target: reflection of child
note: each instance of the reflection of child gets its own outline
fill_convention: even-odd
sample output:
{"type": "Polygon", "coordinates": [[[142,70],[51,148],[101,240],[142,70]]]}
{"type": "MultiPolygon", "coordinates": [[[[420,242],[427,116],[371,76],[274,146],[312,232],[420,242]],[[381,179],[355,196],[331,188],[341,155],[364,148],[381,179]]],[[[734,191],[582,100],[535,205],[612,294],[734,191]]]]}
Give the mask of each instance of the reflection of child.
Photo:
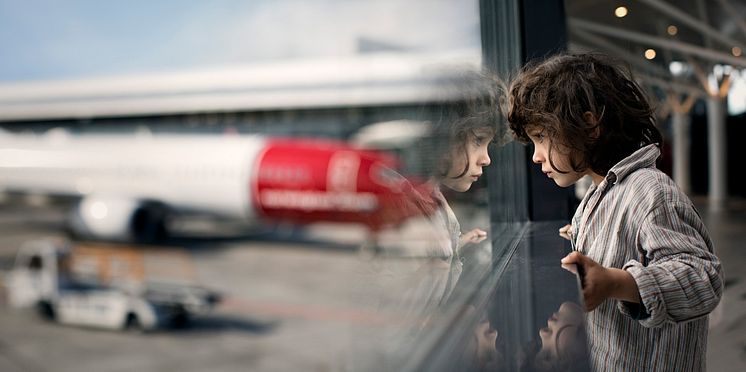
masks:
{"type": "Polygon", "coordinates": [[[467,192],[483,173],[483,168],[489,165],[491,161],[488,154],[488,147],[494,136],[495,132],[493,128],[485,126],[477,127],[464,126],[456,129],[456,136],[458,140],[450,144],[448,154],[442,158],[443,166],[442,171],[432,178],[433,190],[433,197],[440,202],[441,207],[433,218],[439,220],[437,224],[445,228],[451,237],[451,251],[445,253],[449,256],[458,257],[459,248],[470,243],[479,243],[486,238],[486,231],[476,228],[462,234],[459,222],[441,191],[442,187],[458,192],[467,192]]]}
{"type": "Polygon", "coordinates": [[[462,234],[460,224],[442,191],[464,193],[483,175],[483,169],[491,163],[487,150],[498,132],[497,85],[492,78],[477,74],[464,78],[465,83],[458,86],[461,99],[456,103],[441,104],[443,111],[433,125],[429,137],[419,143],[420,159],[425,159],[423,169],[428,181],[424,187],[410,188],[411,202],[419,206],[424,205],[422,216],[405,221],[402,226],[377,233],[376,239],[379,246],[400,246],[405,254],[426,259],[412,278],[407,280],[406,288],[410,293],[407,303],[430,312],[447,301],[460,276],[463,266],[460,257],[460,248],[466,245],[480,243],[486,239],[487,232],[479,228],[474,228],[462,234]],[[434,203],[436,208],[427,210],[434,203]]]}
{"type": "Polygon", "coordinates": [[[375,277],[364,284],[371,287],[366,298],[380,298],[376,306],[382,313],[396,320],[382,330],[382,357],[374,368],[378,370],[402,370],[406,364],[412,362],[412,355],[420,345],[428,344],[429,330],[436,329],[444,306],[448,305],[461,274],[463,265],[460,259],[460,248],[466,244],[483,242],[486,238],[486,232],[480,229],[473,229],[462,234],[460,224],[442,191],[467,192],[482,175],[484,167],[490,164],[488,148],[496,133],[498,121],[495,88],[490,89],[479,80],[481,94],[473,95],[468,92],[462,92],[464,99],[444,109],[443,116],[433,124],[430,136],[419,143],[418,150],[428,162],[419,168],[429,180],[423,185],[404,188],[413,206],[422,210],[422,215],[405,220],[402,225],[377,231],[373,237],[380,251],[404,255],[407,259],[386,260],[387,255],[378,256],[383,259],[366,265],[366,269],[374,270],[375,277]]]}
{"type": "Polygon", "coordinates": [[[541,342],[541,347],[536,349],[534,354],[528,354],[522,369],[524,371],[558,371],[581,370],[583,365],[587,365],[586,342],[583,326],[583,316],[582,309],[577,304],[570,302],[564,302],[559,308],[547,321],[547,326],[539,330],[539,335],[541,342]]]}
{"type": "MultiPolygon", "coordinates": [[[[425,250],[410,249],[418,252],[425,260],[412,277],[407,280],[405,291],[408,298],[405,302],[412,308],[406,312],[413,316],[426,316],[447,302],[463,270],[463,264],[460,258],[460,248],[467,244],[483,242],[488,234],[483,230],[476,228],[462,234],[460,224],[441,190],[446,189],[457,192],[467,192],[483,173],[483,168],[490,164],[488,148],[495,134],[495,128],[483,121],[457,120],[446,124],[450,135],[446,144],[448,151],[438,159],[436,170],[430,179],[425,190],[430,190],[430,195],[424,197],[437,201],[438,206],[432,214],[425,217],[425,228],[420,231],[399,231],[410,245],[425,244],[425,250]]],[[[436,127],[435,135],[440,135],[439,131],[436,127]]]]}
{"type": "MultiPolygon", "coordinates": [[[[538,333],[538,340],[530,343],[520,350],[515,361],[517,366],[511,367],[510,357],[504,354],[503,348],[497,346],[498,332],[490,327],[489,321],[485,320],[479,322],[473,332],[473,337],[469,338],[465,345],[461,364],[465,370],[500,372],[516,369],[525,372],[545,372],[554,371],[561,372],[588,369],[585,332],[583,328],[583,312],[580,306],[572,302],[563,302],[558,310],[547,319],[546,327],[541,328],[538,333]]],[[[502,344],[507,340],[502,340],[498,343],[502,344]]]]}
{"type": "Polygon", "coordinates": [[[626,71],[604,56],[592,54],[556,56],[523,69],[509,87],[508,120],[515,134],[520,140],[534,144],[533,160],[559,186],[568,187],[587,174],[594,180],[573,217],[572,225],[561,230],[561,234],[572,239],[578,250],[563,258],[563,263],[575,263],[584,269],[584,295],[591,360],[597,371],[697,371],[705,369],[705,350],[707,338],[707,314],[718,304],[722,291],[722,271],[707,231],[691,202],[666,175],[655,168],[655,163],[660,154],[661,134],[655,126],[651,109],[642,91],[626,71]]]}
{"type": "MultiPolygon", "coordinates": [[[[498,132],[497,97],[494,80],[485,76],[480,76],[471,82],[471,86],[465,88],[463,94],[465,98],[457,107],[449,107],[446,113],[434,125],[430,142],[425,143],[424,150],[430,152],[431,161],[429,175],[433,198],[439,201],[440,207],[430,219],[434,227],[446,231],[451,241],[441,259],[433,259],[429,266],[449,267],[450,274],[447,279],[440,304],[442,305],[450,296],[462,270],[461,254],[460,249],[466,245],[479,243],[486,239],[487,233],[482,229],[474,228],[462,234],[460,224],[441,190],[462,193],[468,191],[483,174],[483,168],[492,163],[487,150],[498,132]]],[[[434,284],[440,280],[433,278],[434,284]]]]}

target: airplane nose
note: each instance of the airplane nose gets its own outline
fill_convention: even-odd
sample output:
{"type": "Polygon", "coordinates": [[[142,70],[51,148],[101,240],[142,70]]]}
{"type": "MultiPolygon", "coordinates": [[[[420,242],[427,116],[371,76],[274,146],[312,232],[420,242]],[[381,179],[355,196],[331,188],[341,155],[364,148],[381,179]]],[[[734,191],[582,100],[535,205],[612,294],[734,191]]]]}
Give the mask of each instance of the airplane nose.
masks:
{"type": "Polygon", "coordinates": [[[421,191],[412,186],[407,179],[394,170],[397,164],[396,159],[385,154],[374,154],[341,145],[325,145],[310,140],[302,141],[288,139],[276,140],[267,143],[262,157],[257,165],[259,169],[255,182],[253,199],[257,210],[264,216],[278,220],[285,220],[302,223],[321,221],[364,223],[374,230],[388,224],[398,224],[411,217],[431,214],[439,207],[437,201],[432,198],[432,190],[421,191]]]}

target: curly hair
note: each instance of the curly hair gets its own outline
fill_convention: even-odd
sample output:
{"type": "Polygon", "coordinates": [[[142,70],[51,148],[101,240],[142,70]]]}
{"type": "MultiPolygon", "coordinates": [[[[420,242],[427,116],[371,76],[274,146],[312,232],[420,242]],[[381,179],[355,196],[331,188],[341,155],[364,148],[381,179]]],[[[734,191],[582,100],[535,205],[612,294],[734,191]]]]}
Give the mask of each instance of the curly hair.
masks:
{"type": "Polygon", "coordinates": [[[509,86],[504,110],[514,137],[521,142],[531,143],[526,130],[539,127],[550,141],[549,148],[549,161],[552,168],[561,173],[568,173],[556,167],[551,157],[556,144],[569,151],[569,164],[574,172],[582,172],[590,168],[595,174],[605,175],[611,167],[640,148],[652,143],[662,146],[662,136],[656,125],[652,109],[644,92],[634,80],[628,67],[623,67],[616,61],[605,55],[595,53],[567,54],[554,55],[543,61],[529,64],[522,69],[509,86]],[[588,120],[587,112],[592,114],[593,120],[588,120]]]}
{"type": "Polygon", "coordinates": [[[441,179],[446,177],[452,163],[456,161],[451,155],[451,150],[466,157],[467,161],[462,173],[452,178],[458,178],[464,175],[468,170],[468,156],[466,152],[466,144],[475,133],[480,130],[488,130],[493,136],[492,142],[500,146],[507,142],[508,130],[501,117],[500,106],[500,100],[504,98],[504,84],[493,74],[487,71],[467,71],[460,75],[456,80],[449,82],[452,90],[450,94],[459,98],[450,98],[448,103],[441,102],[435,105],[440,109],[433,123],[431,135],[429,141],[421,143],[422,149],[427,148],[431,153],[441,155],[431,157],[430,174],[441,179]]]}

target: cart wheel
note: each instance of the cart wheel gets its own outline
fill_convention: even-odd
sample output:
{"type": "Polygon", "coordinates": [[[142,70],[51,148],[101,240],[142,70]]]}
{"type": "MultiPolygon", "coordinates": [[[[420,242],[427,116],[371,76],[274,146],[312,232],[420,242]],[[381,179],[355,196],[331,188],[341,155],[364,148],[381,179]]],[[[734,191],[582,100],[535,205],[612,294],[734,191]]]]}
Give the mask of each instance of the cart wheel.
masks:
{"type": "Polygon", "coordinates": [[[144,330],[136,314],[132,313],[129,313],[125,322],[125,330],[133,332],[143,332],[144,330]]]}
{"type": "Polygon", "coordinates": [[[46,301],[41,301],[37,303],[37,311],[40,316],[44,319],[50,321],[54,321],[55,319],[55,313],[54,309],[50,303],[46,301]]]}
{"type": "Polygon", "coordinates": [[[180,329],[185,328],[189,325],[190,321],[189,314],[187,310],[182,306],[177,306],[174,312],[173,316],[171,320],[171,325],[173,328],[180,329]]]}

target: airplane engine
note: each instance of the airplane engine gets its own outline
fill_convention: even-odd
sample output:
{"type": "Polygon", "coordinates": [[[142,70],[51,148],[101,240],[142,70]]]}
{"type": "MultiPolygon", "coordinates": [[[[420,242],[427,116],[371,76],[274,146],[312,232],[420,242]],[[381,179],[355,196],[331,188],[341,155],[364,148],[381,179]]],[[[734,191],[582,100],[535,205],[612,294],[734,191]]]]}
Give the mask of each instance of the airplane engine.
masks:
{"type": "Polygon", "coordinates": [[[162,240],[166,237],[165,221],[168,210],[162,203],[149,202],[113,196],[87,196],[82,199],[73,210],[69,219],[69,227],[73,235],[86,239],[101,239],[115,241],[131,241],[143,243],[153,243],[162,240]]]}

